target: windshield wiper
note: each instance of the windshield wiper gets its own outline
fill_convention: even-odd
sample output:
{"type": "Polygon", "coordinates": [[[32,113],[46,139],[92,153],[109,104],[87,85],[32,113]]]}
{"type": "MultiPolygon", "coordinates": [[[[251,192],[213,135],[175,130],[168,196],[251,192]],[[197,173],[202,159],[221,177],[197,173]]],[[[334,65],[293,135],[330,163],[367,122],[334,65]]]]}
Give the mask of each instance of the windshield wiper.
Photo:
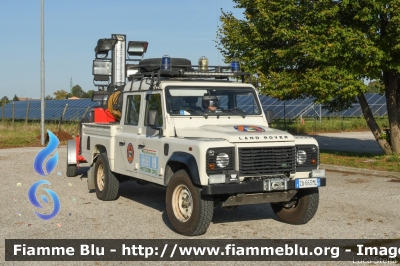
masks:
{"type": "Polygon", "coordinates": [[[223,111],[235,113],[243,117],[244,119],[246,116],[246,112],[238,108],[231,108],[233,109],[228,109],[223,111]]]}

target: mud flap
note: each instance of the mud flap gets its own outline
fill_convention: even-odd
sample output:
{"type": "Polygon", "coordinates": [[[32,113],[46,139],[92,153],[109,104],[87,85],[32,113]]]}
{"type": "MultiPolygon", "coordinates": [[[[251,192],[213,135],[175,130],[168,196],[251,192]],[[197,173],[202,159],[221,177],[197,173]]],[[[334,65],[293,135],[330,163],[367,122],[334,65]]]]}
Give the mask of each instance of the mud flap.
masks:
{"type": "Polygon", "coordinates": [[[88,190],[94,190],[95,188],[94,171],[94,165],[95,164],[91,165],[87,173],[88,190]]]}

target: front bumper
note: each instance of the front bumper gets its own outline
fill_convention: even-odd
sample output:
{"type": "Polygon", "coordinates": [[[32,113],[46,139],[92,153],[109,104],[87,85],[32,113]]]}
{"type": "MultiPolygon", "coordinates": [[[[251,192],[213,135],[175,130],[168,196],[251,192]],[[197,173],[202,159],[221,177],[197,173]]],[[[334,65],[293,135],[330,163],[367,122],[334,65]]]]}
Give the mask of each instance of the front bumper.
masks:
{"type": "MultiPolygon", "coordinates": [[[[254,181],[246,182],[242,183],[224,184],[215,184],[204,186],[202,186],[202,194],[207,195],[218,195],[226,194],[249,193],[258,193],[273,192],[271,191],[265,191],[265,180],[256,180],[254,181]]],[[[287,181],[287,185],[286,190],[297,190],[295,182],[295,178],[287,181]]],[[[326,177],[320,178],[320,187],[326,186],[326,177]]],[[[280,192],[279,191],[272,191],[274,192],[280,192]]]]}

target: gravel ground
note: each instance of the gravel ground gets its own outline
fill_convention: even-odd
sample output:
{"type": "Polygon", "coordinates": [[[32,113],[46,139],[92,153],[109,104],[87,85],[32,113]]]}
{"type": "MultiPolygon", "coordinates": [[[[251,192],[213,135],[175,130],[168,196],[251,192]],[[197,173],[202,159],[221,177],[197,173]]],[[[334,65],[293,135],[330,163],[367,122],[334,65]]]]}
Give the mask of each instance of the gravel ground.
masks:
{"type": "MultiPolygon", "coordinates": [[[[35,209],[28,200],[27,192],[31,185],[42,178],[33,171],[33,161],[40,148],[19,148],[2,150],[0,157],[1,180],[0,207],[1,211],[0,230],[1,239],[16,239],[20,238],[35,239],[47,238],[56,239],[98,238],[105,239],[179,239],[186,238],[173,231],[166,215],[165,202],[165,190],[151,185],[141,186],[132,181],[120,185],[120,197],[117,201],[104,202],[97,199],[95,193],[88,193],[86,177],[82,175],[84,168],[79,171],[80,175],[73,178],[66,177],[66,146],[59,146],[59,161],[55,170],[46,178],[51,184],[49,188],[58,194],[61,206],[59,214],[53,219],[46,221],[40,219],[34,214],[35,209]]],[[[268,204],[242,206],[233,211],[229,211],[219,208],[215,210],[213,219],[207,233],[193,239],[374,239],[400,239],[399,223],[400,217],[399,207],[400,203],[400,180],[393,177],[385,177],[327,171],[328,185],[320,189],[320,205],[316,215],[307,225],[295,226],[280,223],[276,218],[268,204]]],[[[30,265],[81,265],[79,262],[62,263],[58,262],[32,262],[18,263],[12,262],[7,264],[30,265]]],[[[85,262],[89,265],[129,265],[133,263],[117,262],[85,262]]],[[[4,262],[5,250],[4,241],[0,244],[0,263],[4,262]]],[[[352,262],[326,262],[325,265],[348,265],[352,262]]],[[[245,262],[229,262],[229,264],[252,265],[261,263],[245,262]]],[[[295,265],[295,262],[273,262],[277,265],[295,265]]],[[[194,264],[222,264],[218,262],[197,262],[194,264]]],[[[306,262],[301,265],[317,265],[321,263],[306,262]]],[[[52,210],[45,207],[40,213],[52,210]]],[[[162,262],[163,265],[174,263],[162,262]]],[[[145,264],[161,264],[155,262],[145,264]]]]}

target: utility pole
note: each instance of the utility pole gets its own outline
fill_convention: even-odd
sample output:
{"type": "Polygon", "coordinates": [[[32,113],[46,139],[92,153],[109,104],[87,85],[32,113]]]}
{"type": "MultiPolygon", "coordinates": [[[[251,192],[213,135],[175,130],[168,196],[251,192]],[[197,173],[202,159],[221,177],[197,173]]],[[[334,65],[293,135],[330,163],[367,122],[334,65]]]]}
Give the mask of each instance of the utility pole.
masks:
{"type": "Polygon", "coordinates": [[[70,82],[70,93],[72,93],[73,82],[72,81],[72,77],[71,75],[70,82]]]}
{"type": "Polygon", "coordinates": [[[41,144],[44,145],[45,143],[45,129],[44,125],[45,119],[45,104],[44,100],[45,96],[45,72],[44,51],[44,0],[41,0],[41,144]]]}

